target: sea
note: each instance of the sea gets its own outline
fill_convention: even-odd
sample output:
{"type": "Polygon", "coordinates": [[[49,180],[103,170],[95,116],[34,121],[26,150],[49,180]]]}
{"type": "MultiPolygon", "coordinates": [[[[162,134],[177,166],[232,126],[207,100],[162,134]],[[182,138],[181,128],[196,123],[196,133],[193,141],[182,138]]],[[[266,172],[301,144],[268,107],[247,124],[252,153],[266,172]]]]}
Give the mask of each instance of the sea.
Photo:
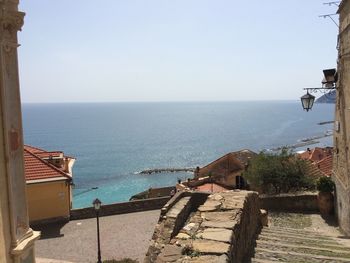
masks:
{"type": "MultiPolygon", "coordinates": [[[[73,194],[73,208],[79,208],[91,206],[93,199],[98,198],[105,204],[128,201],[132,195],[153,188],[174,185],[179,178],[183,180],[194,176],[190,173],[183,172],[175,173],[162,173],[149,175],[139,174],[142,170],[158,168],[178,168],[202,166],[229,152],[244,149],[250,149],[257,152],[300,143],[305,139],[320,137],[332,131],[333,124],[320,125],[319,123],[334,120],[334,104],[315,104],[310,112],[303,111],[299,101],[235,101],[230,102],[166,102],[90,103],[22,104],[24,143],[48,150],[58,150],[77,159],[73,168],[74,189],[73,194]]],[[[317,139],[318,144],[302,147],[329,146],[333,144],[332,136],[317,139]]]]}

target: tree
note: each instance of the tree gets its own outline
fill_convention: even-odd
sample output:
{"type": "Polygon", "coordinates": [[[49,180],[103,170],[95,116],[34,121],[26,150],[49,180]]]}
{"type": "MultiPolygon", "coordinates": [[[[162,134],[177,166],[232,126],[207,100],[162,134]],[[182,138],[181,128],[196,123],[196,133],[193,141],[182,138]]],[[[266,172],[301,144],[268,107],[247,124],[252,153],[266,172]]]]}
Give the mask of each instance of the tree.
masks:
{"type": "Polygon", "coordinates": [[[263,193],[274,193],[278,194],[282,192],[289,192],[292,190],[308,189],[314,187],[314,182],[310,178],[306,176],[306,164],[304,160],[298,158],[289,151],[284,148],[282,151],[276,154],[261,152],[250,161],[246,170],[242,175],[253,188],[258,188],[263,193]]]}

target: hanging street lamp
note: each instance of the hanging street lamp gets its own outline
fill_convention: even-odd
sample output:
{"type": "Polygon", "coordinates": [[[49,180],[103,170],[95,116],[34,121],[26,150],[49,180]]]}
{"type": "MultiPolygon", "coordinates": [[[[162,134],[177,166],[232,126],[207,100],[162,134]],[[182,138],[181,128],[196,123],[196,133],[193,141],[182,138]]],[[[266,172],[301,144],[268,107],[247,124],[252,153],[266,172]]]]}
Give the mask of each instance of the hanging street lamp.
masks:
{"type": "Polygon", "coordinates": [[[315,93],[319,91],[326,93],[332,90],[337,89],[336,84],[336,83],[338,79],[338,75],[336,71],[336,69],[324,69],[323,72],[324,77],[322,81],[322,87],[316,88],[305,88],[303,89],[307,91],[307,93],[301,97],[301,101],[303,109],[307,111],[311,110],[313,106],[315,100],[315,96],[312,95],[308,92],[312,92],[315,93]]]}
{"type": "Polygon", "coordinates": [[[101,206],[101,202],[100,200],[96,198],[93,202],[93,205],[96,213],[97,225],[97,235],[98,251],[98,259],[97,263],[102,263],[101,258],[100,240],[99,221],[99,213],[101,206]]]}
{"type": "Polygon", "coordinates": [[[315,96],[314,96],[308,93],[310,92],[308,90],[307,93],[301,97],[301,101],[303,109],[307,111],[307,112],[312,109],[313,103],[314,105],[315,96]]]}

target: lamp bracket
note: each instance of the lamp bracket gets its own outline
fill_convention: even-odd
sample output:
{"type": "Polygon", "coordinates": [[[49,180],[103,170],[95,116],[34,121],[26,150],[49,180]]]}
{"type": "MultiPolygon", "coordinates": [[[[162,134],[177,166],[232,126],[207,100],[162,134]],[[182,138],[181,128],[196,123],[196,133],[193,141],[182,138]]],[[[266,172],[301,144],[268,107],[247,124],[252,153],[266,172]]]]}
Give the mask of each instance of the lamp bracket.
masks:
{"type": "Polygon", "coordinates": [[[302,89],[308,91],[306,92],[315,93],[320,92],[325,94],[326,93],[329,91],[336,89],[338,88],[335,86],[331,87],[324,87],[310,88],[306,88],[302,89]]]}
{"type": "Polygon", "coordinates": [[[325,14],[323,15],[319,15],[319,17],[328,18],[330,18],[335,25],[339,28],[339,25],[332,16],[335,16],[339,14],[325,14]]]}

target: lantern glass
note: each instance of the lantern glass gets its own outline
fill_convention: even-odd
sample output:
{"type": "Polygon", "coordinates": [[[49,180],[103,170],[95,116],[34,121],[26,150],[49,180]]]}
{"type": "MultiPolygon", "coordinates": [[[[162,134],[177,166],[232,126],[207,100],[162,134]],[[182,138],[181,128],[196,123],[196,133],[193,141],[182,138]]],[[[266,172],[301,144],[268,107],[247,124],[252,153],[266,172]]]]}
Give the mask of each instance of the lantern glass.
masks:
{"type": "Polygon", "coordinates": [[[311,95],[308,91],[306,95],[305,93],[305,95],[301,97],[301,101],[303,109],[307,111],[311,110],[313,106],[315,100],[315,96],[311,95]]]}
{"type": "Polygon", "coordinates": [[[93,202],[93,207],[94,205],[95,210],[99,210],[101,206],[101,201],[99,199],[95,199],[93,202]]]}

